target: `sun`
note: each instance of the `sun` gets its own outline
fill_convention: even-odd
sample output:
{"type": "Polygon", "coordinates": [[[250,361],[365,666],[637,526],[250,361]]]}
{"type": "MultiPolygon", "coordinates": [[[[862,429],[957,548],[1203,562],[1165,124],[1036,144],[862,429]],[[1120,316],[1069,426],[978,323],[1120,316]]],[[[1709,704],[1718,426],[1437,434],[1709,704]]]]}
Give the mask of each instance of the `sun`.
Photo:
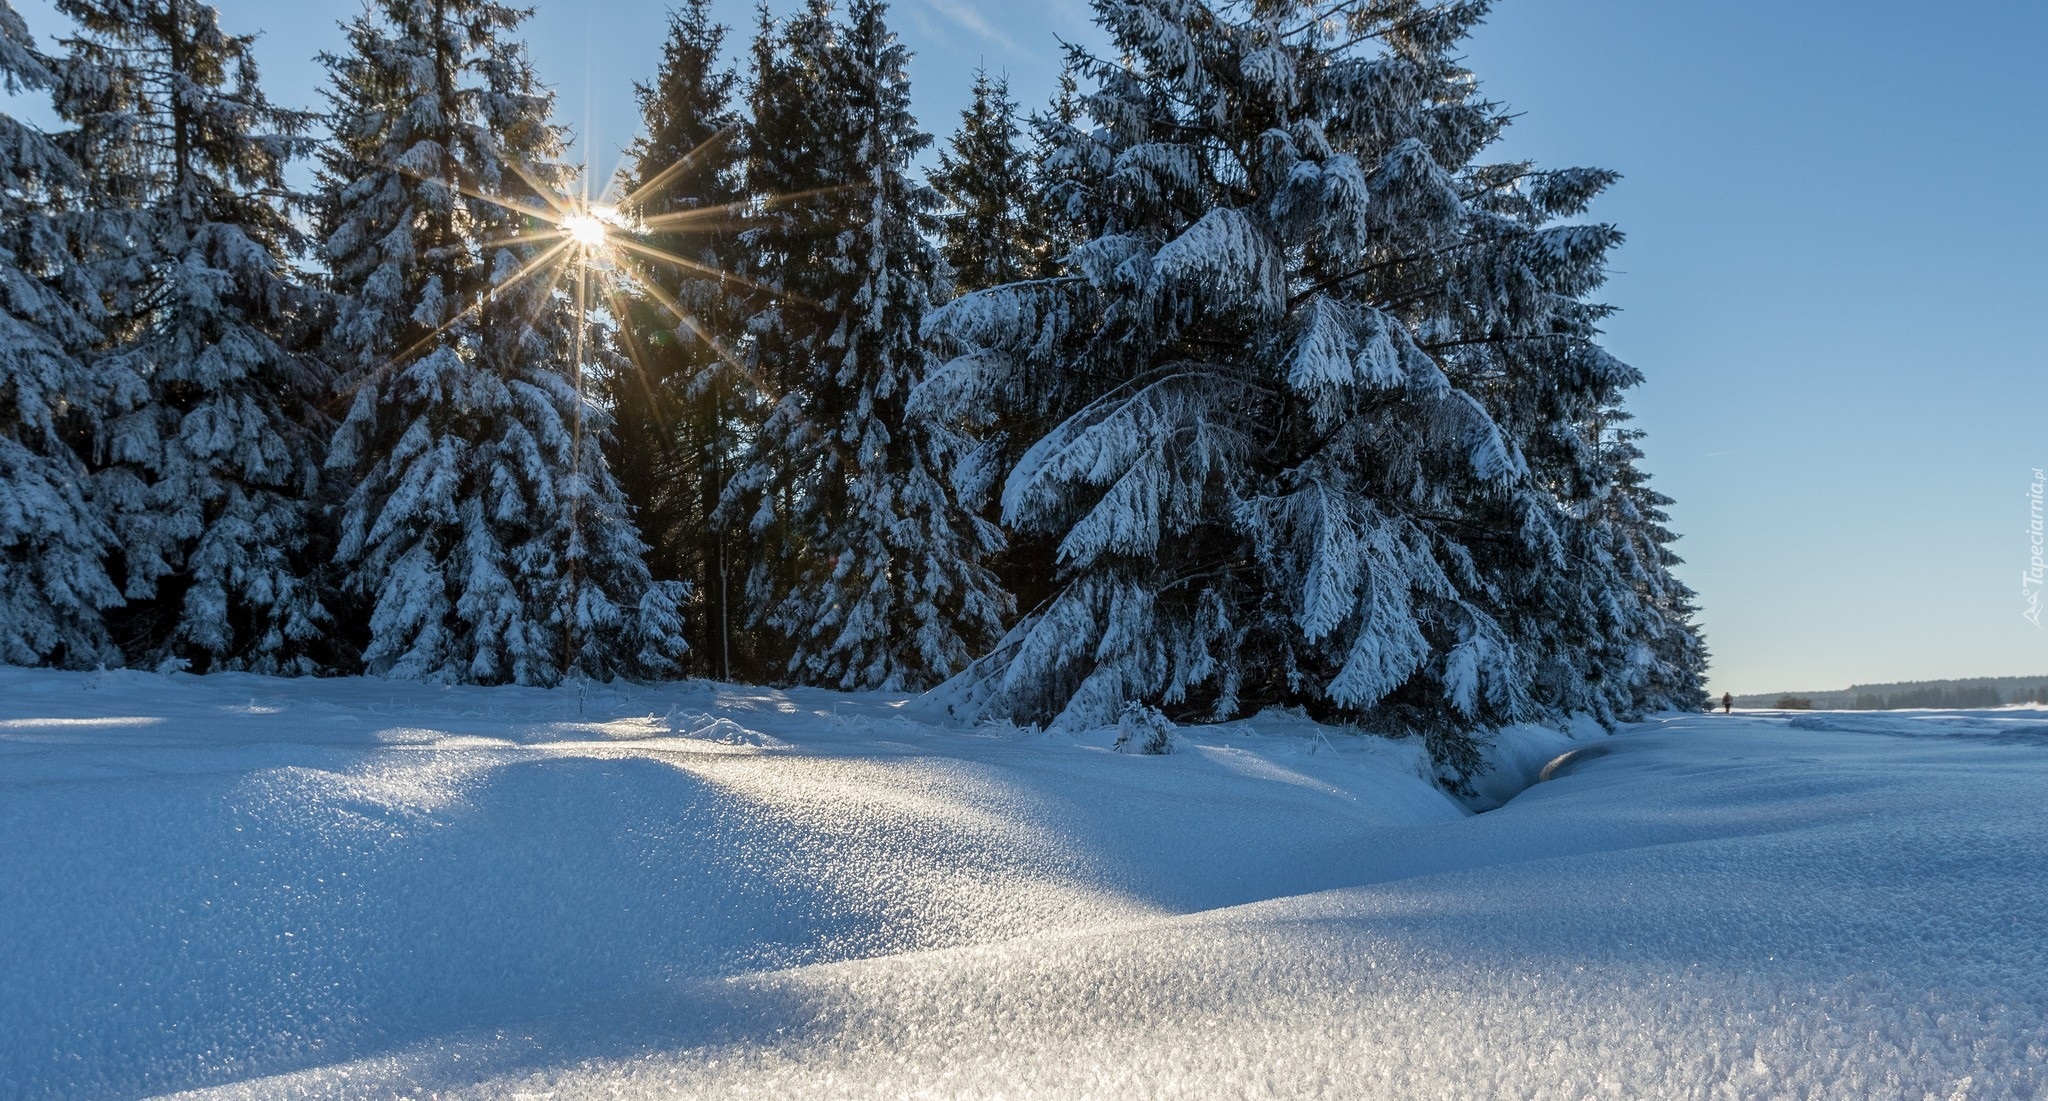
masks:
{"type": "Polygon", "coordinates": [[[618,208],[608,205],[586,202],[569,204],[556,211],[551,219],[567,241],[579,248],[587,259],[612,250],[617,243],[613,236],[616,231],[631,229],[618,208]]]}
{"type": "Polygon", "coordinates": [[[587,250],[603,249],[609,241],[610,229],[605,220],[593,211],[569,214],[561,220],[560,227],[564,234],[579,246],[587,250]]]}

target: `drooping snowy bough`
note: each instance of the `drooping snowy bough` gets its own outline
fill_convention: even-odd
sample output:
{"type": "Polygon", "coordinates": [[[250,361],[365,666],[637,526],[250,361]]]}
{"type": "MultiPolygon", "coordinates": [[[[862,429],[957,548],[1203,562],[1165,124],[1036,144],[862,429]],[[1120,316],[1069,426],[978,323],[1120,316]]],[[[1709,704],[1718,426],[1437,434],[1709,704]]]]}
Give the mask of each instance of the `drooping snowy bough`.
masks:
{"type": "Polygon", "coordinates": [[[1096,85],[1042,167],[1054,216],[1086,230],[1056,275],[965,295],[930,315],[926,332],[958,354],[920,389],[919,403],[991,426],[1036,422],[1025,438],[990,441],[1006,469],[1000,497],[1004,522],[1048,546],[1059,583],[990,654],[938,691],[955,710],[1074,725],[1112,723],[1129,701],[1218,718],[1276,702],[1427,734],[1442,763],[1459,772],[1474,764],[1472,730],[1575,710],[1609,718],[1698,701],[1701,653],[1658,521],[1627,453],[1602,433],[1637,374],[1598,347],[1596,289],[1617,230],[1573,222],[1613,174],[1481,161],[1509,119],[1451,56],[1486,3],[1096,0],[1123,63],[1074,54],[1073,67],[1096,85]]]}

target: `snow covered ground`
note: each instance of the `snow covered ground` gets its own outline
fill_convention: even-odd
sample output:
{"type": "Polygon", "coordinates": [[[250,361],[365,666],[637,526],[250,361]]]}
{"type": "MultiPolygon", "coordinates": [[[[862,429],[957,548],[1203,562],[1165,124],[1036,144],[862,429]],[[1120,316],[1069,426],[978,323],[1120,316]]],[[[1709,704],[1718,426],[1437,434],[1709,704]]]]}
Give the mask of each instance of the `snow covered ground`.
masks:
{"type": "Polygon", "coordinates": [[[448,690],[382,682],[0,671],[0,1097],[133,1097],[189,1090],[206,1097],[1202,1098],[1647,1097],[2040,1098],[2048,1085],[2048,712],[1672,716],[1607,740],[1518,731],[1481,805],[1511,796],[1545,760],[1578,747],[1550,780],[1479,816],[1432,785],[1415,746],[1336,735],[1284,714],[1189,734],[1168,758],[1117,756],[1108,741],[926,722],[893,699],[692,685],[656,689],[448,690]]]}

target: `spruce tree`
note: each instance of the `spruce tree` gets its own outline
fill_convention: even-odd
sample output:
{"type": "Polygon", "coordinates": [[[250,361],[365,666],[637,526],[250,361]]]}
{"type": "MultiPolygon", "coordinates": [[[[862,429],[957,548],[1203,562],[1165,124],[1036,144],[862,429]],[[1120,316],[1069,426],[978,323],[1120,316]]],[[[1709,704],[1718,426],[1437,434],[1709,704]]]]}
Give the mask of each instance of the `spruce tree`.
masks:
{"type": "Polygon", "coordinates": [[[726,29],[711,21],[709,0],[689,0],[671,19],[661,67],[654,81],[637,88],[646,132],[634,143],[623,188],[628,214],[654,250],[630,251],[625,259],[632,276],[621,287],[618,368],[605,380],[617,422],[609,451],[613,467],[651,549],[649,563],[658,577],[687,581],[693,593],[694,652],[701,673],[723,679],[733,676],[735,642],[743,648],[736,662],[742,672],[753,666],[745,649],[744,613],[734,606],[745,584],[743,534],[713,520],[746,433],[746,378],[736,369],[745,287],[727,275],[738,271],[741,188],[737,115],[732,107],[738,78],[719,62],[726,29]]]}
{"type": "MultiPolygon", "coordinates": [[[[793,642],[769,623],[775,594],[788,591],[811,549],[802,539],[796,520],[796,499],[811,470],[781,465],[776,449],[782,437],[804,431],[804,391],[819,318],[803,292],[822,240],[833,231],[833,199],[845,167],[830,160],[837,145],[827,143],[824,113],[832,96],[830,55],[836,35],[829,2],[810,0],[805,7],[779,22],[764,2],[758,9],[741,131],[742,189],[752,209],[738,237],[738,274],[743,292],[734,305],[743,339],[735,372],[744,380],[734,400],[736,438],[745,441],[711,518],[711,528],[738,535],[736,560],[746,564],[736,594],[729,574],[719,578],[732,617],[720,630],[733,641],[728,655],[741,659],[741,679],[776,682],[792,671],[793,642]]],[[[812,457],[799,450],[796,463],[807,465],[812,457]]]]}
{"type": "Polygon", "coordinates": [[[984,561],[1001,544],[999,531],[961,506],[950,474],[969,450],[943,423],[912,414],[909,399],[929,367],[917,326],[930,306],[939,260],[928,241],[937,197],[907,174],[912,160],[929,142],[908,112],[907,54],[885,24],[885,4],[856,0],[842,26],[823,2],[813,4],[782,28],[777,48],[759,52],[749,140],[749,188],[772,206],[747,239],[760,279],[777,290],[749,322],[756,376],[768,409],[744,470],[727,490],[728,515],[747,516],[760,558],[748,589],[761,623],[787,640],[789,675],[800,681],[851,689],[921,687],[957,671],[998,627],[1008,604],[984,561]]]}
{"type": "Polygon", "coordinates": [[[1057,275],[972,294],[937,311],[929,328],[963,353],[943,372],[958,407],[993,404],[1044,419],[1003,485],[1004,518],[1013,527],[1057,540],[1058,591],[941,695],[957,708],[1070,725],[1108,724],[1132,702],[1197,717],[1228,717],[1271,703],[1302,704],[1321,716],[1422,732],[1453,775],[1472,769],[1485,727],[1547,712],[1525,681],[1530,662],[1496,579],[1536,542],[1525,519],[1546,505],[1526,444],[1585,416],[1635,379],[1592,341],[1598,308],[1584,302],[1617,235],[1608,227],[1550,224],[1608,177],[1498,170],[1475,161],[1507,122],[1505,110],[1482,99],[1453,52],[1486,5],[1289,0],[1243,8],[1177,0],[1097,0],[1096,11],[1123,61],[1073,56],[1077,71],[1094,84],[1073,124],[1045,126],[1057,143],[1044,160],[1053,214],[1086,230],[1057,275]]]}
{"type": "Polygon", "coordinates": [[[112,504],[129,602],[127,646],[136,657],[155,663],[300,674],[316,671],[328,618],[307,557],[321,426],[317,405],[328,387],[305,337],[319,306],[292,265],[302,246],[284,167],[304,146],[305,116],[271,106],[261,91],[250,37],[224,33],[212,8],[192,0],[60,0],[58,7],[79,23],[59,110],[78,127],[79,159],[94,168],[94,198],[102,217],[122,218],[124,236],[87,260],[109,273],[104,290],[112,311],[95,354],[108,370],[141,378],[146,393],[111,419],[99,491],[112,504]]]}
{"type": "MultiPolygon", "coordinates": [[[[81,355],[97,341],[94,305],[99,301],[91,270],[77,262],[73,248],[87,176],[50,136],[21,120],[0,111],[0,663],[80,667],[120,663],[102,616],[122,600],[104,565],[113,548],[113,531],[89,491],[88,472],[79,450],[91,446],[98,408],[119,387],[81,355]]],[[[11,96],[51,90],[59,81],[60,64],[41,51],[14,7],[0,0],[0,90],[11,96]]]]}
{"type": "Polygon", "coordinates": [[[1029,117],[1031,143],[1028,155],[1029,185],[1023,211],[1030,238],[1039,244],[1029,275],[1036,278],[1057,276],[1064,258],[1089,238],[1092,219],[1084,204],[1086,190],[1080,186],[1082,165],[1073,158],[1091,147],[1086,141],[1079,72],[1089,59],[1084,49],[1069,43],[1053,95],[1043,109],[1029,117]]]}
{"type": "Polygon", "coordinates": [[[954,291],[971,292],[1027,278],[1032,272],[1041,246],[1031,231],[1030,162],[1018,143],[1021,135],[1015,102],[1009,96],[1007,82],[983,70],[976,72],[970,105],[962,114],[961,127],[941,154],[931,182],[943,205],[941,247],[954,291]]]}
{"type": "Polygon", "coordinates": [[[1460,175],[1468,220],[1462,246],[1434,258],[1425,277],[1454,289],[1467,336],[1435,349],[1448,374],[1478,397],[1522,451],[1530,471],[1507,492],[1467,504],[1466,541],[1490,594],[1488,601],[1514,648],[1534,713],[1553,720],[1583,713],[1609,725],[1673,706],[1694,709],[1705,656],[1691,618],[1690,590],[1674,578],[1659,496],[1647,488],[1622,398],[1641,376],[1599,347],[1599,324],[1612,310],[1586,298],[1605,281],[1607,254],[1622,238],[1611,225],[1575,223],[1617,176],[1598,169],[1541,170],[1526,162],[1469,165],[1460,175]]]}
{"type": "Polygon", "coordinates": [[[1668,498],[1650,488],[1638,465],[1640,431],[1622,427],[1627,412],[1610,408],[1602,419],[1585,427],[1583,438],[1593,455],[1583,491],[1565,498],[1516,568],[1496,568],[1488,572],[1502,582],[1503,603],[1513,610],[1503,617],[1526,659],[1532,692],[1553,714],[1584,713],[1611,724],[1666,710],[1698,710],[1704,702],[1705,649],[1693,624],[1693,592],[1670,572],[1681,561],[1669,548],[1676,537],[1665,527],[1668,498]]]}
{"type": "Polygon", "coordinates": [[[1640,468],[1642,430],[1626,427],[1631,416],[1619,408],[1608,411],[1609,430],[1601,451],[1609,487],[1602,516],[1619,572],[1618,602],[1627,614],[1621,638],[1628,648],[1619,656],[1627,677],[1617,678],[1628,693],[1626,707],[1616,707],[1619,718],[1629,719],[1664,710],[1698,711],[1708,702],[1703,683],[1709,654],[1693,621],[1697,610],[1694,591],[1670,572],[1683,562],[1670,547],[1679,538],[1667,528],[1670,518],[1664,510],[1674,500],[1649,486],[1649,475],[1640,468]]]}
{"type": "MultiPolygon", "coordinates": [[[[1045,113],[1031,119],[1035,145],[1027,152],[1005,82],[977,71],[971,103],[932,180],[947,209],[940,241],[953,293],[971,293],[1010,282],[1054,274],[1057,259],[1078,242],[1046,196],[1055,174],[1046,161],[1059,133],[1076,119],[1076,87],[1070,66],[1061,72],[1059,91],[1045,113]]],[[[1014,465],[1050,406],[1023,408],[971,403],[954,411],[959,435],[980,441],[973,451],[962,447],[955,482],[963,504],[998,525],[1002,512],[993,492],[993,475],[1014,465]]],[[[1037,532],[1011,531],[990,563],[1002,589],[1024,607],[1035,607],[1053,592],[1055,573],[1054,541],[1037,532]]],[[[943,374],[915,407],[942,422],[946,415],[942,402],[931,400],[947,386],[943,374]]],[[[1053,388],[1037,389],[1049,397],[1053,388]]]]}
{"type": "Polygon", "coordinates": [[[568,190],[561,135],[549,121],[552,103],[513,36],[525,13],[487,0],[380,0],[348,26],[349,52],[330,59],[335,136],[322,174],[324,250],[342,306],[331,339],[349,403],[328,463],[350,493],[341,506],[338,551],[346,591],[368,608],[364,663],[376,674],[449,682],[551,684],[567,677],[649,676],[669,672],[684,646],[675,590],[654,580],[601,447],[606,420],[579,390],[575,350],[590,319],[559,283],[578,253],[550,221],[550,198],[568,190]]]}

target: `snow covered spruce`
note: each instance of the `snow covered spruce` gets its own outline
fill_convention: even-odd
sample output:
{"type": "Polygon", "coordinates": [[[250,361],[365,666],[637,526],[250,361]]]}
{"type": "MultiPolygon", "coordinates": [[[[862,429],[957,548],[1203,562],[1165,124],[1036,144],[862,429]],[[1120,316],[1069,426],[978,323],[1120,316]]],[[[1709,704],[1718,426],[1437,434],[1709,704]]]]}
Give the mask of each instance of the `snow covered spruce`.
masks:
{"type": "Polygon", "coordinates": [[[736,318],[744,316],[750,287],[737,279],[739,223],[730,216],[744,201],[738,117],[733,110],[738,76],[720,65],[726,30],[711,21],[709,0],[689,0],[672,16],[658,77],[638,89],[645,130],[630,149],[625,181],[627,216],[648,227],[687,227],[688,233],[664,232],[663,249],[675,259],[641,256],[637,287],[620,300],[611,367],[598,378],[615,417],[606,457],[635,513],[656,576],[684,582],[698,598],[687,625],[698,670],[730,681],[735,659],[735,614],[744,619],[744,547],[712,518],[738,463],[734,445],[748,423],[750,388],[737,356],[736,318]]]}
{"type": "Polygon", "coordinates": [[[550,97],[517,39],[521,13],[485,0],[376,0],[346,27],[323,117],[269,105],[242,38],[196,0],[61,0],[72,31],[48,51],[0,0],[0,70],[10,91],[49,94],[57,127],[0,122],[0,660],[26,665],[119,664],[527,684],[683,675],[849,689],[930,690],[959,714],[1066,727],[1126,726],[1129,746],[1168,747],[1171,725],[1299,705],[1321,719],[1426,735],[1441,766],[1465,775],[1486,729],[1584,714],[1606,723],[1699,702],[1704,654],[1623,399],[1639,376],[1599,347],[1597,290],[1619,233],[1584,216],[1614,174],[1487,159],[1509,116],[1454,59],[1484,2],[1096,0],[1118,61],[1070,49],[1058,96],[1029,120],[986,73],[927,183],[911,167],[932,140],[909,114],[908,58],[876,0],[764,16],[738,72],[705,0],[675,13],[623,189],[612,291],[587,304],[547,258],[559,235],[545,204],[571,185],[550,97]],[[286,166],[317,155],[317,194],[292,194],[286,166]]]}
{"type": "Polygon", "coordinates": [[[1124,62],[1074,54],[1074,69],[1095,82],[1074,122],[1057,126],[1042,168],[1046,202],[1085,236],[1051,275],[968,294],[934,313],[927,331],[959,354],[919,392],[922,405],[1012,417],[1000,446],[1002,519],[1050,556],[1051,590],[989,655],[942,690],[957,709],[1089,726],[1110,722],[1133,699],[1223,719],[1275,701],[1429,733],[1445,764],[1470,766],[1472,728],[1581,711],[1612,719],[1699,701],[1700,648],[1631,445],[1604,430],[1636,373],[1597,346],[1595,290],[1617,231],[1572,221],[1614,175],[1481,160],[1509,118],[1452,58],[1485,4],[1279,3],[1246,8],[1171,0],[1100,0],[1095,7],[1124,62]]]}
{"type": "MultiPolygon", "coordinates": [[[[84,170],[53,138],[14,118],[0,113],[0,662],[86,667],[120,660],[101,614],[123,599],[107,568],[115,541],[104,508],[93,498],[85,458],[110,398],[134,386],[84,354],[96,342],[99,294],[92,271],[74,260],[73,241],[92,227],[78,209],[87,188],[84,170]]],[[[51,88],[62,69],[39,50],[17,12],[0,0],[0,88],[11,94],[51,88]]]]}
{"type": "Polygon", "coordinates": [[[786,675],[800,682],[847,688],[924,687],[962,667],[998,633],[1008,604],[983,559],[1002,543],[994,527],[959,507],[946,473],[962,445],[940,422],[906,415],[906,399],[926,374],[927,353],[917,329],[931,305],[939,261],[930,239],[935,193],[907,175],[910,159],[930,142],[908,114],[907,53],[883,22],[884,4],[855,0],[842,24],[824,2],[813,2],[779,31],[764,27],[755,54],[747,167],[749,189],[755,196],[782,196],[746,235],[747,261],[763,292],[744,325],[761,418],[720,506],[720,517],[745,525],[754,554],[748,589],[753,622],[782,640],[786,675]]]}
{"type": "Polygon", "coordinates": [[[549,281],[525,279],[545,246],[521,236],[531,226],[509,204],[543,208],[538,189],[566,187],[560,132],[549,121],[553,101],[509,35],[523,15],[480,0],[387,0],[350,24],[348,54],[335,58],[334,137],[324,160],[322,207],[339,316],[332,335],[350,405],[327,463],[351,488],[339,512],[337,551],[343,591],[367,604],[370,630],[363,658],[373,673],[441,680],[549,684],[565,676],[654,676],[672,671],[683,645],[676,593],[651,579],[626,504],[602,457],[603,418],[572,382],[572,349],[587,322],[549,281]]]}
{"type": "Polygon", "coordinates": [[[318,305],[291,270],[298,239],[282,169],[302,149],[307,117],[270,106],[259,89],[248,38],[224,34],[209,6],[66,0],[57,6],[79,24],[61,59],[37,60],[13,10],[0,13],[14,42],[8,68],[54,91],[59,156],[16,121],[7,126],[39,164],[7,189],[21,210],[22,251],[5,264],[11,276],[63,298],[39,311],[46,339],[25,342],[30,362],[70,361],[64,372],[7,372],[17,414],[63,471],[60,483],[46,480],[51,469],[8,474],[5,496],[32,516],[38,501],[59,507],[31,524],[22,581],[40,581],[47,609],[9,618],[8,634],[53,613],[65,619],[42,639],[65,638],[41,656],[77,666],[107,660],[104,639],[117,638],[132,660],[297,673],[313,671],[328,618],[305,562],[325,375],[305,336],[318,305]],[[121,599],[106,600],[101,573],[121,579],[121,599]]]}

